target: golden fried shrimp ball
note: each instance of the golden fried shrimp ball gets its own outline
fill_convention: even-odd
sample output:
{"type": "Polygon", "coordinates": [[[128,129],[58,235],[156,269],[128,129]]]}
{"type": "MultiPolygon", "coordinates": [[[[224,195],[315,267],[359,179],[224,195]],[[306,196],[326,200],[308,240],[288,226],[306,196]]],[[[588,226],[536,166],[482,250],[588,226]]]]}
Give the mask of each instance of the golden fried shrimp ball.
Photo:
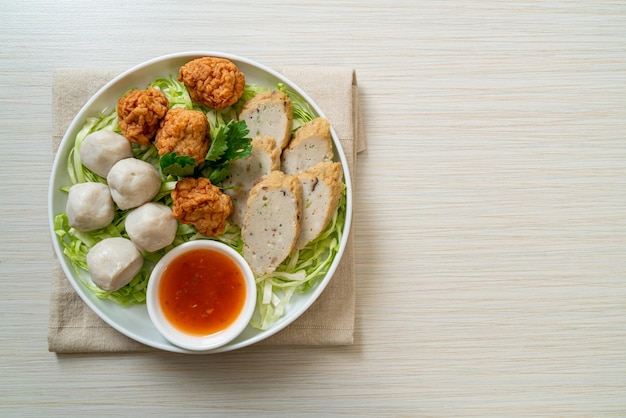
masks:
{"type": "Polygon", "coordinates": [[[229,196],[221,192],[219,188],[211,184],[210,180],[206,178],[193,178],[189,177],[178,181],[175,188],[171,193],[173,201],[173,205],[172,209],[174,217],[184,224],[190,224],[196,227],[197,231],[204,236],[216,236],[221,234],[225,231],[227,217],[229,217],[233,210],[232,202],[229,196]]]}
{"type": "Polygon", "coordinates": [[[118,122],[123,135],[130,141],[142,145],[149,145],[158,130],[161,121],[165,116],[168,110],[168,100],[161,92],[151,87],[146,90],[133,90],[118,100],[117,107],[118,122]]]}
{"type": "Polygon", "coordinates": [[[203,57],[191,61],[181,67],[179,71],[178,81],[182,81],[188,89],[190,96],[193,101],[219,110],[230,106],[237,102],[243,93],[245,82],[245,77],[243,73],[239,71],[235,64],[228,59],[215,57],[203,57]]]}
{"type": "Polygon", "coordinates": [[[209,148],[210,138],[209,131],[210,127],[206,116],[203,112],[199,111],[182,108],[173,108],[168,111],[162,122],[161,127],[156,134],[155,145],[160,155],[171,152],[175,152],[179,155],[183,155],[195,158],[197,166],[204,161],[209,148]]]}

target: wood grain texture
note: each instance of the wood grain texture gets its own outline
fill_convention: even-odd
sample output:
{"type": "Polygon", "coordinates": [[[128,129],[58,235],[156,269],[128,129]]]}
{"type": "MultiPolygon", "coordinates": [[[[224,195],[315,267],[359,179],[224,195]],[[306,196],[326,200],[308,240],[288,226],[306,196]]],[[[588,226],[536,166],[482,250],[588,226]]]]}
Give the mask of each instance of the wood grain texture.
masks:
{"type": "Polygon", "coordinates": [[[33,1],[0,4],[0,129],[3,133],[0,176],[0,268],[2,292],[0,358],[0,412],[3,416],[130,415],[215,415],[481,416],[625,416],[626,408],[626,96],[626,3],[618,1],[425,1],[203,2],[96,2],[84,7],[68,1],[33,1]],[[169,354],[58,356],[46,352],[51,244],[47,224],[47,185],[51,164],[51,81],[54,68],[128,67],[161,54],[195,49],[224,51],[246,56],[272,67],[322,63],[356,68],[368,147],[358,160],[355,219],[357,274],[357,329],[355,346],[326,348],[251,348],[214,356],[181,356],[169,354]]]}

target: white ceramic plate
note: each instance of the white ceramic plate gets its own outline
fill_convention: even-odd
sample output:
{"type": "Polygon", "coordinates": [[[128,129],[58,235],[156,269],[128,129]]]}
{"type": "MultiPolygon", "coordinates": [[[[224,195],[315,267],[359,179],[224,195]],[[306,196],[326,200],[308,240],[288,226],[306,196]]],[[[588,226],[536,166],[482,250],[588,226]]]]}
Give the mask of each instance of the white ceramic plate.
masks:
{"type": "MultiPolygon", "coordinates": [[[[49,185],[49,222],[54,248],[62,267],[72,286],[89,307],[102,319],[121,333],[139,342],[155,348],[173,352],[198,353],[180,348],[172,344],[163,337],[152,324],[144,304],[125,308],[112,301],[99,299],[82,283],[83,278],[89,280],[87,272],[83,277],[78,275],[68,259],[64,255],[60,244],[54,232],[54,216],[65,211],[66,194],[59,189],[70,184],[66,163],[76,135],[88,117],[96,116],[105,110],[113,109],[118,99],[127,90],[133,88],[144,88],[156,78],[165,78],[177,73],[180,66],[193,59],[204,56],[217,56],[231,59],[245,75],[247,83],[256,84],[272,88],[281,82],[302,97],[320,117],[324,117],[323,113],[307,94],[292,82],[277,72],[248,59],[224,53],[208,51],[194,51],[160,57],[146,62],[132,68],[113,79],[97,92],[84,106],[72,121],[61,143],[54,162],[49,185]]],[[[346,219],[340,248],[326,276],[304,294],[294,294],[283,317],[266,330],[260,330],[249,326],[237,338],[227,345],[203,353],[214,353],[242,348],[263,340],[283,329],[304,313],[320,295],[331,279],[339,263],[348,238],[352,211],[352,186],[346,158],[335,132],[331,129],[336,159],[342,163],[345,183],[347,187],[346,204],[346,219]]]]}

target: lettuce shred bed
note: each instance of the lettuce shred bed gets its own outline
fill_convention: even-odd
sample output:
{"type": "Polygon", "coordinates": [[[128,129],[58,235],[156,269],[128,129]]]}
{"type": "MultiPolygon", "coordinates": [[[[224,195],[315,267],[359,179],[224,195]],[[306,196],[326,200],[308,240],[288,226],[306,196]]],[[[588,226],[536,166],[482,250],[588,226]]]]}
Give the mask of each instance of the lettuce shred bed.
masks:
{"type": "MultiPolygon", "coordinates": [[[[339,249],[346,220],[346,189],[345,185],[336,213],[323,233],[301,250],[295,250],[273,273],[256,278],[258,299],[255,313],[249,325],[261,330],[267,329],[284,315],[290,301],[295,294],[303,294],[313,287],[326,275],[339,249]]],[[[242,254],[243,248],[239,227],[229,224],[222,235],[210,238],[200,235],[193,226],[179,223],[175,240],[170,246],[153,253],[143,252],[144,262],[142,269],[129,284],[116,291],[110,292],[98,288],[91,281],[86,279],[87,270],[86,255],[94,245],[104,239],[114,237],[128,238],[123,225],[130,210],[117,210],[113,222],[107,227],[91,232],[83,232],[71,227],[65,213],[57,214],[54,221],[54,229],[65,255],[85,286],[99,298],[111,300],[122,306],[145,304],[148,280],[152,269],[162,256],[172,248],[190,240],[213,239],[223,242],[242,254]]],[[[211,138],[227,135],[224,141],[228,141],[227,132],[230,122],[234,121],[243,103],[258,93],[270,89],[255,85],[246,85],[242,98],[231,107],[218,111],[193,103],[184,85],[171,76],[154,80],[149,86],[159,89],[168,99],[170,108],[179,107],[203,111],[207,115],[211,128],[211,138]]],[[[106,180],[83,166],[80,157],[80,145],[90,133],[101,130],[110,130],[121,134],[118,124],[117,115],[114,110],[88,119],[76,135],[75,140],[67,159],[67,170],[70,183],[60,189],[66,193],[73,184],[85,182],[100,182],[106,184],[106,180]]],[[[293,102],[293,131],[317,116],[303,99],[282,84],[275,87],[287,94],[293,102]]],[[[161,189],[153,201],[172,206],[170,194],[179,178],[174,175],[164,174],[161,168],[162,178],[161,189]]],[[[145,147],[133,144],[133,156],[159,167],[159,157],[153,145],[145,147]]]]}

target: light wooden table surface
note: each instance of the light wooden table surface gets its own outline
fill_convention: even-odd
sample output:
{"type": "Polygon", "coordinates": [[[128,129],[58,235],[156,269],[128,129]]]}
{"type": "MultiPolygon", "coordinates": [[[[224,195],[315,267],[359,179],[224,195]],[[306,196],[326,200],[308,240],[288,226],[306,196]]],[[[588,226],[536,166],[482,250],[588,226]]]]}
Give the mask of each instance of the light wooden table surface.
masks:
{"type": "Polygon", "coordinates": [[[159,2],[114,0],[106,2],[3,1],[0,6],[0,206],[0,269],[2,292],[0,310],[0,416],[196,415],[501,416],[625,416],[626,407],[626,3],[617,1],[371,1],[159,2]],[[183,356],[166,353],[123,355],[57,355],[46,352],[52,249],[47,223],[47,186],[51,163],[51,81],[54,68],[127,68],[156,56],[188,50],[216,50],[248,57],[270,66],[316,64],[350,66],[357,70],[368,150],[359,156],[355,205],[357,276],[357,332],[354,346],[321,348],[252,348],[214,356],[183,356]]]}

